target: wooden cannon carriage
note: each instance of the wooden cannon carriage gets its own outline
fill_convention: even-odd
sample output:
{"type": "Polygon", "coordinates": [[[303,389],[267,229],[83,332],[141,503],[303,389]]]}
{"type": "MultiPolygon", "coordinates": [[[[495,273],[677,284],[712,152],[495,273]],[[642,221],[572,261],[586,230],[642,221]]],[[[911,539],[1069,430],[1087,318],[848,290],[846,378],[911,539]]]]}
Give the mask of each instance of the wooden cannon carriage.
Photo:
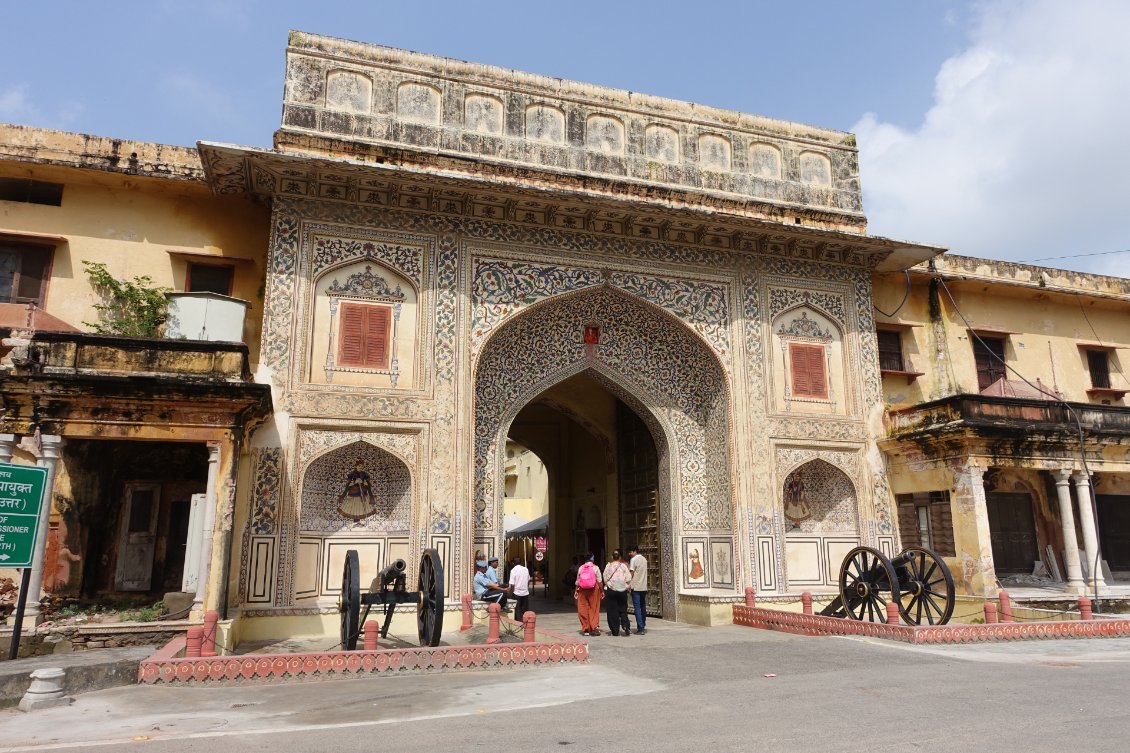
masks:
{"type": "Polygon", "coordinates": [[[909,547],[890,560],[881,551],[870,547],[861,546],[849,551],[841,566],[839,579],[840,595],[819,614],[826,616],[844,617],[875,622],[886,621],[886,604],[890,601],[897,604],[900,615],[908,624],[944,625],[951,618],[955,604],[955,588],[952,573],[939,555],[926,547],[909,547]]]}
{"type": "Polygon", "coordinates": [[[355,650],[360,631],[373,605],[384,605],[384,619],[380,631],[380,637],[386,637],[397,604],[416,604],[418,635],[421,646],[438,646],[442,633],[444,598],[444,580],[442,563],[436,549],[425,549],[421,557],[417,580],[418,590],[408,591],[406,585],[406,562],[399,558],[383,569],[372,582],[367,593],[362,594],[360,588],[359,558],[356,550],[347,550],[345,559],[339,607],[341,624],[341,645],[346,650],[355,650]],[[360,608],[364,605],[363,616],[360,608]]]}

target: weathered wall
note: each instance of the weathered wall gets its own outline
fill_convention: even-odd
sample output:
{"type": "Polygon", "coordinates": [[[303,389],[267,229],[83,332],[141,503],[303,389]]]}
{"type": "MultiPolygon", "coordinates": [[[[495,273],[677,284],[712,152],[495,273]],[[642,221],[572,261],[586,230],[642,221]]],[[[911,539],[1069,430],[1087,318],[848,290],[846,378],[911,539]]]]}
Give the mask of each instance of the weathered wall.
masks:
{"type": "Polygon", "coordinates": [[[78,134],[0,126],[0,176],[60,183],[64,185],[61,207],[0,200],[0,233],[25,233],[57,236],[59,240],[26,238],[30,242],[56,246],[45,303],[47,312],[80,329],[88,329],[83,323],[98,320],[93,305],[99,301],[89,284],[82,261],[102,262],[117,277],[149,276],[155,285],[183,291],[189,261],[204,263],[235,263],[233,296],[251,302],[243,334],[256,362],[262,314],[262,283],[269,225],[266,207],[237,197],[214,197],[204,182],[196,150],[90,137],[78,134]],[[138,165],[130,172],[129,154],[140,154],[138,165]]]}

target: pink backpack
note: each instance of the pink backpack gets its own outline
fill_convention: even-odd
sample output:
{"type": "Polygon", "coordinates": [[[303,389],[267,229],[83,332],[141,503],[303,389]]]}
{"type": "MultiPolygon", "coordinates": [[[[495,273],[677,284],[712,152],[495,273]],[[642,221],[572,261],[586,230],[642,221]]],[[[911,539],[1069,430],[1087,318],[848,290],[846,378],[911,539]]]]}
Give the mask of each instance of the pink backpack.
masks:
{"type": "Polygon", "coordinates": [[[590,561],[581,566],[578,575],[578,587],[584,589],[594,588],[597,584],[597,568],[590,561]]]}

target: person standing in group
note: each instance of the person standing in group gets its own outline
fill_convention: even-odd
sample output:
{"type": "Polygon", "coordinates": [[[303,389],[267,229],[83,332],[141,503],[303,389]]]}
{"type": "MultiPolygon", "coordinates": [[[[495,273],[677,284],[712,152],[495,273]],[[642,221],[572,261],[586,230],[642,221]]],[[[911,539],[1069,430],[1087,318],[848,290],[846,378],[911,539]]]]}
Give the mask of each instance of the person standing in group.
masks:
{"type": "Polygon", "coordinates": [[[603,597],[603,589],[600,582],[601,571],[594,563],[595,556],[591,553],[587,553],[577,572],[574,595],[577,605],[578,616],[581,624],[580,634],[586,636],[599,636],[599,612],[600,602],[603,597]]]}
{"type": "Polygon", "coordinates": [[[646,634],[646,614],[648,585],[647,574],[647,559],[639,553],[637,544],[630,544],[627,549],[629,557],[628,565],[631,578],[629,584],[632,602],[635,614],[636,630],[637,635],[646,634]]]}
{"type": "Polygon", "coordinates": [[[628,591],[631,575],[628,564],[624,560],[619,549],[613,551],[611,559],[604,568],[603,574],[608,626],[611,635],[616,636],[622,634],[626,637],[630,635],[630,629],[627,610],[628,591]]]}
{"type": "Polygon", "coordinates": [[[516,601],[514,609],[514,619],[521,622],[524,614],[528,609],[530,574],[528,569],[522,564],[519,558],[515,557],[512,561],[508,581],[510,590],[516,601]]]}

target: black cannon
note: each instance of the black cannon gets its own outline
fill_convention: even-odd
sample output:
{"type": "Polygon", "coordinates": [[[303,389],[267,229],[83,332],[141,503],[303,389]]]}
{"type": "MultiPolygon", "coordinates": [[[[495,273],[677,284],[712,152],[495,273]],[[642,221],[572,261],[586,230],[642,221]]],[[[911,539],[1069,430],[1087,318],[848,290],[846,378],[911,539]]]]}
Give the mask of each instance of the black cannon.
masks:
{"type": "Polygon", "coordinates": [[[841,565],[839,579],[840,595],[822,611],[820,615],[878,622],[886,621],[886,593],[898,607],[901,617],[909,624],[920,625],[925,621],[931,625],[944,625],[950,620],[955,604],[955,588],[952,573],[941,557],[933,551],[924,547],[909,547],[891,560],[878,550],[870,547],[860,546],[850,551],[841,565]]]}
{"type": "Polygon", "coordinates": [[[358,552],[352,549],[346,552],[339,606],[341,625],[341,645],[346,650],[355,650],[361,628],[368,616],[372,605],[384,605],[384,619],[380,632],[380,637],[386,637],[397,604],[416,603],[418,635],[421,645],[435,646],[439,644],[442,632],[444,597],[444,584],[442,563],[436,549],[426,549],[421,556],[418,578],[418,590],[408,591],[406,585],[406,562],[399,558],[380,571],[370,586],[369,592],[361,594],[358,552]],[[364,604],[364,615],[359,609],[364,604]]]}

